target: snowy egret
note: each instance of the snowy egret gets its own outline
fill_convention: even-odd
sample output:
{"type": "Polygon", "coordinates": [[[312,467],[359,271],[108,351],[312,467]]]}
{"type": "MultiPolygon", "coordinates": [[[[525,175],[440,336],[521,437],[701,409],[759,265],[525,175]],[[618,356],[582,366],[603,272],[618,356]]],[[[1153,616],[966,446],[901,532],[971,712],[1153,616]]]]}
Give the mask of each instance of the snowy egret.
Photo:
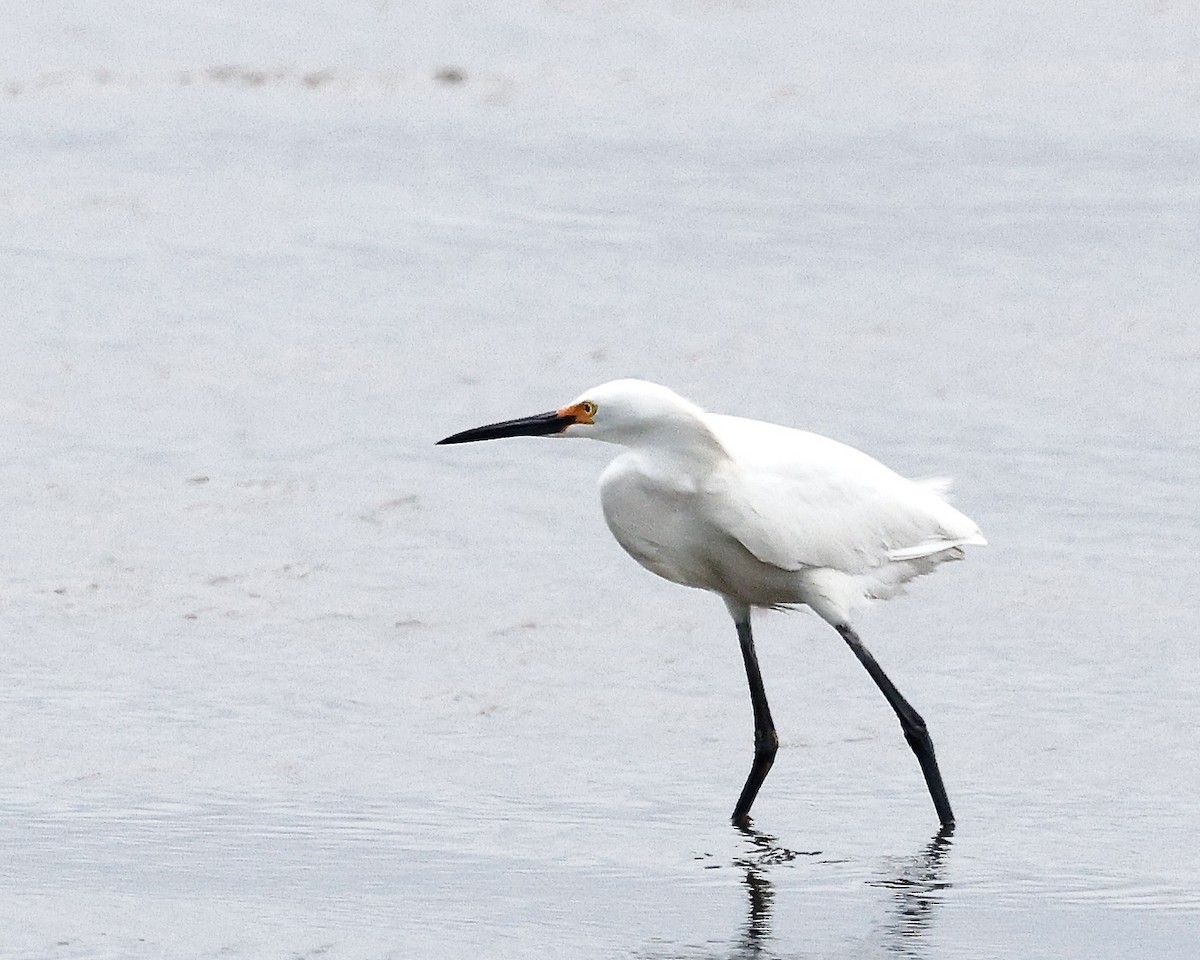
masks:
{"type": "Polygon", "coordinates": [[[558,410],[463,431],[438,442],[452,444],[517,436],[591,437],[627,448],[602,473],[599,483],[603,514],[616,540],[638,563],[667,580],[720,594],[735,623],[751,695],[755,733],[754,761],[731,818],[746,827],[752,805],[774,760],[778,745],[751,632],[751,609],[806,605],[838,631],[891,705],[918,760],[943,828],[955,821],[924,720],[897,689],[851,627],[851,615],[863,601],[895,595],[908,580],[932,570],[939,562],[962,557],[964,546],[986,544],[976,524],[944,500],[945,481],[916,482],[904,478],[862,452],[825,437],[759,421],[709,413],[664,386],[628,378],[599,385],[558,410]]]}

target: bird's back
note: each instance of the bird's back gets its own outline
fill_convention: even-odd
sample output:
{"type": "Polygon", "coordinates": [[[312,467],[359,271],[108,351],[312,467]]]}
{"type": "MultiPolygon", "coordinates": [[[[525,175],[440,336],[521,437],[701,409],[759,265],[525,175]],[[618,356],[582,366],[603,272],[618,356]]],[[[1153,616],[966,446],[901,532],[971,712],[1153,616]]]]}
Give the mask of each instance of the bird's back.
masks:
{"type": "Polygon", "coordinates": [[[933,551],[981,537],[977,525],[943,499],[948,480],[915,481],[904,478],[867,454],[827,437],[755,420],[711,414],[705,420],[740,471],[741,486],[761,516],[770,518],[784,541],[778,545],[790,555],[786,562],[833,566],[848,570],[889,559],[888,554],[913,554],[925,544],[933,551]],[[852,550],[854,555],[839,556],[842,550],[852,550]]]}

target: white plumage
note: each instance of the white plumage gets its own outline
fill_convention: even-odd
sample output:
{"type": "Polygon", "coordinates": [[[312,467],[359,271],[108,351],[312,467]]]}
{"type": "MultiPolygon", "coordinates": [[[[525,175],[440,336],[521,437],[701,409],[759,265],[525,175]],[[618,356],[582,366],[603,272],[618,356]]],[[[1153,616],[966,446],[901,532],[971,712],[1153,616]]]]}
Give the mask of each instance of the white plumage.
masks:
{"type": "Polygon", "coordinates": [[[623,445],[625,450],[602,472],[599,485],[604,516],[615,538],[641,565],[667,580],[721,594],[737,626],[755,713],[755,762],[733,815],[736,823],[747,824],[749,809],[772,762],[778,742],[767,705],[750,628],[751,608],[807,605],[839,631],[891,704],[917,757],[944,828],[952,827],[953,817],[923,719],[899,693],[849,624],[860,602],[894,595],[906,582],[947,560],[961,558],[965,546],[986,544],[976,524],[944,500],[947,481],[909,481],[858,450],[822,436],[764,422],[709,413],[663,386],[626,378],[599,385],[556,411],[464,431],[440,442],[457,443],[522,435],[585,437],[623,445]]]}
{"type": "Polygon", "coordinates": [[[617,380],[593,389],[580,397],[598,405],[593,425],[570,425],[563,433],[623,443],[628,449],[612,462],[600,478],[601,501],[607,523],[619,543],[648,570],[677,583],[707,589],[750,606],[806,604],[834,626],[847,622],[861,600],[890,597],[905,583],[943,561],[962,557],[962,546],[986,543],[976,524],[941,498],[944,483],[919,483],[904,478],[863,453],[822,436],[764,422],[708,413],[662,386],[635,380],[617,380]]]}

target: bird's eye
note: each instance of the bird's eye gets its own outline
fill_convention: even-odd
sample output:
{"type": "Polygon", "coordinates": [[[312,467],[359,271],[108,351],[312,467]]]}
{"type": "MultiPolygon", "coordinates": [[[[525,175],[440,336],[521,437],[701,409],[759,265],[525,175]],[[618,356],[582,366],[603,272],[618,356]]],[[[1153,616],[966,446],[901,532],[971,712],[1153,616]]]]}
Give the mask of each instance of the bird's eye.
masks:
{"type": "Polygon", "coordinates": [[[581,411],[589,418],[593,417],[597,411],[597,405],[590,401],[585,401],[580,404],[581,411]]]}

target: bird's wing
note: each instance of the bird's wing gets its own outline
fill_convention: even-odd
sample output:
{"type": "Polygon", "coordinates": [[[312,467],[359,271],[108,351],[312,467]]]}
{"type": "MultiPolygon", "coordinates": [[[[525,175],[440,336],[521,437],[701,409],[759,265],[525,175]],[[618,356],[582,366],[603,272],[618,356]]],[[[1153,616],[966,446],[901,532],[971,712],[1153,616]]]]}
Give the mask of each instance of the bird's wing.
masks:
{"type": "Polygon", "coordinates": [[[714,520],[761,561],[788,570],[823,566],[855,575],[890,562],[932,557],[968,543],[985,543],[976,525],[942,498],[945,482],[925,484],[907,480],[860,451],[820,436],[762,422],[709,414],[709,424],[733,461],[714,481],[708,506],[714,520]]]}

